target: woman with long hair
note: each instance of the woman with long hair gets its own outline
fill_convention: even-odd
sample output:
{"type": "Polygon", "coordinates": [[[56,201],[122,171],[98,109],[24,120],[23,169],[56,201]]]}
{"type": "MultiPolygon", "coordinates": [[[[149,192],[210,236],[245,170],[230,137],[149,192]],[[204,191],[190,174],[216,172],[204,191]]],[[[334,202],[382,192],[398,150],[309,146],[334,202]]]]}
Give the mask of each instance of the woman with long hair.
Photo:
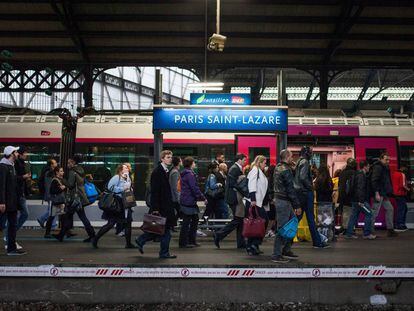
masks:
{"type": "Polygon", "coordinates": [[[94,248],[98,248],[98,242],[100,238],[118,223],[124,223],[125,237],[126,243],[125,248],[136,248],[131,242],[132,224],[132,208],[124,208],[122,197],[124,192],[131,189],[131,180],[129,174],[130,171],[127,164],[119,164],[116,170],[116,174],[111,178],[108,184],[107,188],[115,193],[115,196],[114,196],[121,208],[116,212],[103,211],[102,219],[107,220],[107,223],[100,229],[96,235],[92,240],[92,245],[94,248]]]}
{"type": "MultiPolygon", "coordinates": [[[[54,167],[52,172],[53,176],[48,190],[49,194],[49,198],[51,205],[48,218],[46,223],[46,227],[45,238],[49,238],[53,237],[50,235],[53,219],[54,221],[55,216],[59,216],[64,214],[65,204],[65,194],[67,190],[67,183],[64,177],[64,169],[58,165],[54,167]]],[[[69,219],[65,219],[65,225],[63,222],[63,217],[62,219],[62,227],[67,224],[68,220],[69,219]]]]}
{"type": "MultiPolygon", "coordinates": [[[[265,199],[268,188],[268,180],[264,172],[266,165],[266,157],[262,155],[258,155],[255,159],[251,165],[250,170],[247,177],[248,179],[248,192],[249,190],[250,205],[247,200],[246,206],[248,214],[249,208],[252,208],[252,212],[258,216],[266,220],[265,228],[267,227],[268,217],[263,204],[265,199]]],[[[249,255],[259,255],[261,252],[259,246],[263,239],[259,237],[255,238],[248,238],[247,243],[246,250],[249,255]]]]}
{"type": "Polygon", "coordinates": [[[179,248],[192,248],[200,245],[196,241],[196,236],[199,218],[199,209],[196,202],[199,200],[207,201],[197,185],[197,179],[193,169],[196,167],[194,159],[191,157],[186,157],[183,162],[184,169],[181,173],[180,210],[183,221],[181,227],[179,238],[179,248]]]}
{"type": "Polygon", "coordinates": [[[333,182],[328,168],[326,164],[321,164],[318,170],[317,177],[314,183],[314,187],[316,192],[316,199],[318,206],[318,222],[319,226],[318,230],[320,234],[321,234],[327,238],[332,238],[332,227],[334,226],[333,205],[332,195],[333,191],[333,182]]]}
{"type": "Polygon", "coordinates": [[[276,221],[276,209],[274,201],[274,183],[273,179],[274,177],[275,165],[271,165],[267,168],[266,173],[266,175],[268,179],[268,189],[266,197],[266,202],[268,206],[268,211],[266,208],[267,215],[269,220],[268,229],[266,236],[267,237],[272,238],[270,237],[275,237],[276,221]]]}

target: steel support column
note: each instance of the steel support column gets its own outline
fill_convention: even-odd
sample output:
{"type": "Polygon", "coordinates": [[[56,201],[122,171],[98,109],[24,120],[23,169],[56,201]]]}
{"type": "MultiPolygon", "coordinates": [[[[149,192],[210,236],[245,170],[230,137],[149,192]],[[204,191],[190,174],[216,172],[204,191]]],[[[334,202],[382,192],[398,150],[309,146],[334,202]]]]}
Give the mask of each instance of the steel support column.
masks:
{"type": "MultiPolygon", "coordinates": [[[[280,70],[277,75],[277,79],[278,95],[277,105],[280,106],[286,105],[286,89],[285,85],[284,80],[283,70],[280,70]]],[[[287,148],[287,133],[280,133],[278,134],[277,145],[277,161],[279,164],[280,160],[280,151],[287,148]]]]}
{"type": "Polygon", "coordinates": [[[328,107],[328,93],[329,83],[328,74],[328,70],[324,69],[321,69],[320,72],[320,79],[319,83],[320,91],[320,109],[327,109],[328,107]]]}
{"type": "MultiPolygon", "coordinates": [[[[157,165],[160,160],[160,154],[163,148],[163,136],[162,132],[158,131],[154,131],[154,167],[157,165]]],[[[155,82],[155,90],[154,101],[154,105],[158,105],[162,104],[162,76],[160,72],[160,69],[156,69],[155,82]]]]}
{"type": "Polygon", "coordinates": [[[93,107],[93,85],[94,81],[93,74],[93,68],[89,66],[86,68],[84,72],[83,93],[83,98],[85,106],[85,108],[93,107]]]}

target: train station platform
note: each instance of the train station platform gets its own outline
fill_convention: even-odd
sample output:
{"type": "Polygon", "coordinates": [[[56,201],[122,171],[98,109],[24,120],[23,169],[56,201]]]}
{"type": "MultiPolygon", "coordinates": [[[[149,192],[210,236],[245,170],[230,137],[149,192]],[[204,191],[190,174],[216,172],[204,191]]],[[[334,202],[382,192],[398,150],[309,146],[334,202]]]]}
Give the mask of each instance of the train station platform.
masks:
{"type": "MultiPolygon", "coordinates": [[[[172,302],[264,302],[269,301],[281,303],[291,301],[307,303],[315,302],[332,304],[345,303],[369,303],[373,296],[381,297],[388,303],[411,304],[414,285],[414,231],[403,232],[396,238],[387,238],[384,231],[378,232],[379,238],[373,241],[362,240],[347,240],[341,237],[328,249],[314,249],[309,242],[296,242],[293,249],[300,259],[283,265],[270,261],[274,238],[266,239],[261,247],[265,254],[251,257],[243,250],[235,250],[235,236],[231,235],[221,243],[220,250],[214,246],[211,234],[198,240],[202,247],[190,249],[178,249],[178,232],[174,233],[171,243],[171,253],[177,255],[176,259],[162,260],[158,258],[159,243],[148,243],[141,255],[137,249],[124,249],[124,237],[116,237],[114,229],[102,238],[97,249],[92,248],[91,244],[82,242],[86,232],[78,228],[77,235],[61,243],[54,240],[45,240],[41,229],[23,229],[18,236],[18,242],[28,251],[27,255],[9,257],[4,253],[0,255],[0,301],[50,301],[60,303],[149,303],[172,302]]],[[[142,231],[133,229],[133,237],[139,235],[142,231]]]]}

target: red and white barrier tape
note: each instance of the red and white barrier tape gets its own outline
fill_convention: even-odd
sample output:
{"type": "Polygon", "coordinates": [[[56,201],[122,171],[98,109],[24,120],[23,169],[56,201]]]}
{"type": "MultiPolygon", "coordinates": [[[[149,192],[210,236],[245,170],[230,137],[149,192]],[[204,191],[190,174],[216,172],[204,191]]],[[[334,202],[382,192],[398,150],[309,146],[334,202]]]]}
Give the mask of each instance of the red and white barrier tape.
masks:
{"type": "Polygon", "coordinates": [[[42,266],[25,267],[19,266],[0,266],[0,277],[64,277],[87,278],[214,278],[239,279],[248,278],[252,279],[257,278],[300,278],[300,279],[331,278],[414,278],[414,268],[394,268],[379,266],[373,266],[357,268],[345,268],[341,267],[321,268],[212,268],[194,268],[190,267],[186,268],[178,267],[125,268],[119,267],[56,267],[52,265],[44,265],[42,266]]]}

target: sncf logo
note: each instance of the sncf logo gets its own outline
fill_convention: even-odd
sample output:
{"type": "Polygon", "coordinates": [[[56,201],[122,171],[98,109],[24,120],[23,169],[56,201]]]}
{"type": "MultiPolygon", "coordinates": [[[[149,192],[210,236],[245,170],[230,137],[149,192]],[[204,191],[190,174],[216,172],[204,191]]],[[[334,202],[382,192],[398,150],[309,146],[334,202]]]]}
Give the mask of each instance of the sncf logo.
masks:
{"type": "Polygon", "coordinates": [[[244,102],[244,98],[239,96],[232,96],[231,98],[231,102],[234,104],[243,104],[244,102]]]}

